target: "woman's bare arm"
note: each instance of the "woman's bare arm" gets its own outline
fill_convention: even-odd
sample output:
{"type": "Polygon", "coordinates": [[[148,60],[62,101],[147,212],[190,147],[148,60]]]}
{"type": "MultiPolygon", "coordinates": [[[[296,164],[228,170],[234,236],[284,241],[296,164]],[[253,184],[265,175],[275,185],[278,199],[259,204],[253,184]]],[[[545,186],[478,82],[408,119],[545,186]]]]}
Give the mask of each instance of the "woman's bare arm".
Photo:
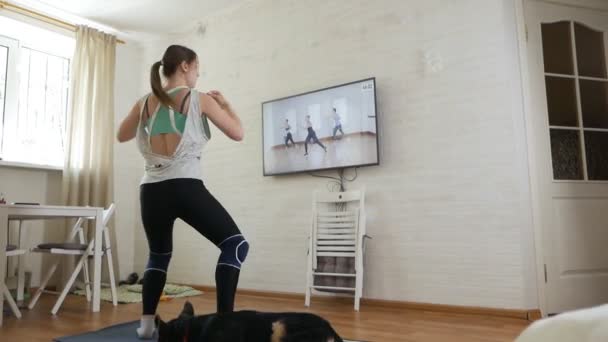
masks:
{"type": "Polygon", "coordinates": [[[140,111],[139,102],[137,102],[133,107],[127,116],[122,122],[117,133],[117,140],[122,143],[122,142],[126,142],[132,139],[136,136],[137,129],[139,122],[140,111]]]}
{"type": "Polygon", "coordinates": [[[200,101],[202,110],[213,123],[217,127],[229,138],[236,141],[241,141],[244,136],[244,132],[241,120],[228,102],[219,91],[213,91],[206,93],[200,93],[200,101]]]}

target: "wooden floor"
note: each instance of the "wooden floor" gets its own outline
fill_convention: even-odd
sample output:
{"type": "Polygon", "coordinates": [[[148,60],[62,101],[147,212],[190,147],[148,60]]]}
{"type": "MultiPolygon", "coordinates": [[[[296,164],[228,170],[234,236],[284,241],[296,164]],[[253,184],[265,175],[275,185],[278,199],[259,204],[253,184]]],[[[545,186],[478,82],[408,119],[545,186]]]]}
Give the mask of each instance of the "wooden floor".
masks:
{"type": "Polygon", "coordinates": [[[288,148],[283,145],[265,150],[265,169],[267,173],[275,173],[290,172],[296,170],[307,170],[375,163],[377,156],[377,147],[376,136],[371,133],[361,134],[357,133],[347,135],[340,139],[336,140],[330,138],[322,139],[322,143],[327,149],[326,153],[319,145],[313,144],[308,145],[308,155],[304,156],[305,151],[304,142],[299,142],[295,145],[288,148]]]}
{"type": "MultiPolygon", "coordinates": [[[[237,309],[254,309],[262,311],[307,311],[316,313],[328,319],[343,338],[371,341],[479,342],[484,341],[512,341],[528,324],[525,320],[458,314],[453,314],[402,309],[362,306],[360,312],[354,312],[351,303],[339,302],[313,301],[310,311],[305,309],[301,300],[282,298],[266,298],[247,295],[237,297],[237,309]]],[[[57,317],[51,316],[50,311],[56,297],[45,294],[41,299],[37,307],[30,311],[24,310],[22,319],[18,320],[11,316],[5,316],[4,326],[0,328],[0,341],[15,341],[22,342],[51,341],[52,338],[89,331],[115,324],[139,319],[140,304],[124,304],[114,307],[109,303],[103,302],[101,313],[92,313],[86,309],[85,297],[69,296],[57,317]]],[[[213,311],[215,307],[215,293],[207,293],[189,299],[200,314],[213,311]]],[[[161,303],[159,313],[165,319],[175,318],[186,299],[176,299],[171,301],[161,303]]]]}

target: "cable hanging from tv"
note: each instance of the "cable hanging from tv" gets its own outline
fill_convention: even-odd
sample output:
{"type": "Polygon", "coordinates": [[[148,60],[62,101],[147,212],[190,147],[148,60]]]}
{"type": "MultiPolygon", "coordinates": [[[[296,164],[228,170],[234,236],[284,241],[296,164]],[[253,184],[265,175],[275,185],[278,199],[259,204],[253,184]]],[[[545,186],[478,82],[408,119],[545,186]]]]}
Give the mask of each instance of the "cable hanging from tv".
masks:
{"type": "Polygon", "coordinates": [[[329,191],[334,192],[338,191],[343,193],[345,190],[345,185],[344,187],[345,182],[351,182],[355,181],[358,176],[358,172],[356,167],[353,167],[354,174],[351,178],[345,177],[346,168],[337,169],[338,177],[328,176],[315,174],[311,172],[310,175],[314,177],[321,178],[331,179],[327,185],[329,191]]]}

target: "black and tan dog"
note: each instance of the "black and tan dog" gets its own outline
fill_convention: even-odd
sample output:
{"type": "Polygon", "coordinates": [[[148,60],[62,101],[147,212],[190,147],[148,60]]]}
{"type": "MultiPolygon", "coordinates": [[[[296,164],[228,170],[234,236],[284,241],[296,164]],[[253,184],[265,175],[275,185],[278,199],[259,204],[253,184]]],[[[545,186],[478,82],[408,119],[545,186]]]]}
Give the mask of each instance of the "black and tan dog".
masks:
{"type": "Polygon", "coordinates": [[[157,315],[158,337],[158,342],[339,342],[343,341],[326,320],[316,315],[307,313],[266,313],[254,311],[238,311],[230,313],[201,315],[195,316],[191,303],[186,302],[180,315],[175,319],[165,323],[157,315]]]}

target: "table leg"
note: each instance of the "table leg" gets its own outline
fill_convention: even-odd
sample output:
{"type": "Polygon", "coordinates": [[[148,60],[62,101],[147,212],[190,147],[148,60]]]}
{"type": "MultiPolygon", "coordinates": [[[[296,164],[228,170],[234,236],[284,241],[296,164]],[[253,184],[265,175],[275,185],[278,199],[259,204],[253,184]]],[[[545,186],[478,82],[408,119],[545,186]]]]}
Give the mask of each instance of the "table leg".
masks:
{"type": "Polygon", "coordinates": [[[99,209],[96,216],[95,223],[95,232],[94,255],[94,269],[93,292],[93,312],[100,312],[100,302],[101,280],[102,258],[102,248],[103,240],[102,242],[103,222],[103,209],[99,209]]]}
{"type": "Polygon", "coordinates": [[[8,221],[8,209],[0,207],[0,325],[1,327],[3,322],[4,298],[6,271],[6,249],[7,243],[8,221]]]}
{"type": "MultiPolygon", "coordinates": [[[[25,275],[25,255],[23,254],[18,256],[18,277],[17,298],[17,302],[22,303],[24,300],[25,275]]],[[[18,223],[19,223],[18,234],[19,239],[18,244],[19,244],[18,248],[21,249],[25,248],[26,243],[27,239],[27,236],[24,231],[23,226],[23,221],[19,220],[18,223]]]]}

